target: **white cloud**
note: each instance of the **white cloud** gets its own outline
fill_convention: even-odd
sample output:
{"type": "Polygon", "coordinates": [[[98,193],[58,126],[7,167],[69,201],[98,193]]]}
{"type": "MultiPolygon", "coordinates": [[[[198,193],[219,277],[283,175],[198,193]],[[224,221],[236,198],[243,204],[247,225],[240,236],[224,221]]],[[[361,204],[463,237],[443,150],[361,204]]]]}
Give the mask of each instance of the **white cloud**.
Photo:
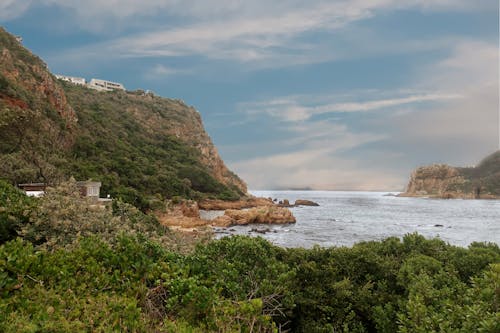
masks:
{"type": "Polygon", "coordinates": [[[144,74],[144,78],[150,80],[154,80],[163,79],[179,75],[188,75],[193,73],[192,70],[188,69],[169,67],[161,64],[157,64],[151,68],[144,74]]]}
{"type": "Polygon", "coordinates": [[[360,165],[359,161],[346,159],[330,155],[323,150],[316,150],[306,149],[291,153],[281,154],[270,157],[252,159],[230,164],[231,168],[248,181],[250,188],[257,189],[289,188],[310,187],[320,190],[386,190],[399,191],[403,189],[400,175],[393,175],[384,170],[377,169],[366,165],[360,165]]]}
{"type": "Polygon", "coordinates": [[[0,20],[4,20],[6,21],[19,16],[23,14],[31,5],[32,1],[7,0],[0,0],[0,20]]]}
{"type": "MultiPolygon", "coordinates": [[[[230,0],[144,0],[140,1],[132,0],[88,0],[83,3],[79,0],[1,0],[0,7],[7,14],[6,10],[10,10],[9,15],[5,15],[4,19],[12,19],[22,15],[29,7],[42,6],[57,6],[74,12],[76,16],[82,20],[97,17],[104,21],[115,18],[125,19],[135,16],[142,16],[153,17],[163,13],[182,17],[209,20],[220,20],[229,16],[256,17],[267,14],[274,16],[294,10],[307,12],[308,8],[323,6],[327,8],[331,6],[341,9],[360,11],[381,8],[387,9],[418,8],[424,10],[489,10],[499,7],[495,0],[377,0],[366,1],[360,0],[311,0],[306,2],[298,0],[280,0],[272,1],[256,0],[252,1],[230,0]]],[[[343,15],[340,11],[337,16],[343,15]]]]}
{"type": "Polygon", "coordinates": [[[422,164],[444,162],[454,165],[471,165],[498,148],[499,118],[498,46],[490,43],[462,40],[455,45],[448,57],[421,70],[419,75],[404,91],[360,91],[333,97],[343,101],[336,103],[326,96],[300,95],[276,98],[269,101],[243,104],[240,110],[252,110],[257,117],[272,117],[292,121],[282,124],[296,135],[286,143],[279,141],[268,144],[282,146],[282,153],[242,160],[230,164],[248,183],[251,188],[313,187],[319,189],[402,190],[412,168],[422,164]],[[348,112],[384,111],[390,108],[395,112],[380,112],[369,119],[357,118],[357,129],[347,122],[343,123],[341,116],[348,112]],[[310,116],[327,112],[342,112],[335,120],[311,121],[310,116]],[[378,95],[385,97],[361,102],[352,101],[355,94],[362,97],[378,95]],[[356,154],[345,154],[354,149],[356,154]]]}
{"type": "Polygon", "coordinates": [[[411,95],[386,99],[382,99],[359,102],[340,102],[336,103],[331,101],[321,104],[313,103],[317,105],[308,106],[304,103],[310,103],[311,100],[325,101],[329,95],[311,96],[289,96],[262,102],[252,103],[244,103],[240,104],[239,108],[249,114],[260,114],[265,113],[283,120],[290,121],[303,121],[308,119],[315,115],[332,113],[365,112],[386,109],[397,106],[427,102],[443,101],[460,98],[461,96],[457,94],[443,93],[427,93],[425,94],[411,95]],[[300,100],[305,99],[306,101],[300,100]]]}
{"type": "MultiPolygon", "coordinates": [[[[368,52],[362,45],[368,43],[375,52],[387,52],[387,45],[377,48],[368,40],[358,43],[345,51],[322,43],[307,44],[300,41],[300,36],[309,32],[334,32],[351,23],[372,17],[378,13],[402,9],[437,10],[445,8],[449,10],[477,10],[495,1],[486,0],[472,6],[470,1],[424,0],[346,0],[328,1],[324,0],[300,1],[254,1],[150,0],[139,1],[131,0],[88,0],[83,6],[79,0],[42,0],[38,5],[51,5],[66,9],[69,24],[79,24],[84,29],[95,32],[100,35],[116,35],[121,28],[128,29],[132,26],[144,32],[113,39],[81,49],[63,52],[62,58],[81,57],[102,59],[103,50],[126,57],[163,57],[197,55],[213,59],[229,59],[245,63],[258,63],[262,66],[277,66],[315,63],[368,52]]],[[[17,0],[17,15],[36,2],[17,0]]],[[[426,44],[414,45],[410,43],[402,48],[428,48],[426,44]]],[[[392,52],[398,52],[402,45],[394,46],[392,52]]]]}

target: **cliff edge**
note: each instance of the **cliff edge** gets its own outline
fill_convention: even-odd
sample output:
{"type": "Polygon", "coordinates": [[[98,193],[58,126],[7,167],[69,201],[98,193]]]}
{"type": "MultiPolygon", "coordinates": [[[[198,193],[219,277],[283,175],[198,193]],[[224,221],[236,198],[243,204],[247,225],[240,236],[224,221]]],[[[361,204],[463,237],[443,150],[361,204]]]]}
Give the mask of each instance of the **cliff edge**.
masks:
{"type": "Polygon", "coordinates": [[[399,196],[416,197],[422,196],[426,197],[447,198],[482,199],[496,199],[500,198],[500,150],[483,159],[476,167],[454,167],[442,164],[438,164],[420,167],[412,172],[406,191],[399,196]]]}
{"type": "Polygon", "coordinates": [[[177,99],[164,98],[142,91],[99,91],[59,80],[51,73],[43,61],[24,47],[16,38],[0,27],[0,178],[8,181],[12,184],[38,182],[54,185],[72,176],[79,180],[91,179],[102,182],[101,195],[119,198],[144,210],[152,209],[163,200],[176,197],[199,200],[209,199],[236,200],[247,195],[247,185],[226,167],[204,127],[199,112],[177,99]]]}

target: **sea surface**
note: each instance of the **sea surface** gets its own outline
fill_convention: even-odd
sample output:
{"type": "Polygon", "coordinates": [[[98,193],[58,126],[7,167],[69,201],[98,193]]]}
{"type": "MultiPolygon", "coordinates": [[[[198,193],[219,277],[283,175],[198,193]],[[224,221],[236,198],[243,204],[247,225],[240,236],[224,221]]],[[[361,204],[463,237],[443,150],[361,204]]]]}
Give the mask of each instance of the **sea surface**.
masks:
{"type": "Polygon", "coordinates": [[[297,220],[296,224],[280,225],[250,225],[216,229],[216,238],[234,234],[260,236],[279,246],[309,248],[315,245],[324,247],[333,246],[350,246],[360,241],[381,240],[391,236],[402,237],[406,234],[416,232],[428,238],[437,237],[451,244],[467,247],[473,241],[492,242],[500,245],[500,200],[451,200],[420,198],[403,198],[388,196],[386,192],[308,191],[251,191],[253,195],[281,200],[287,199],[292,203],[297,199],[314,200],[320,207],[296,207],[291,209],[297,220]]]}

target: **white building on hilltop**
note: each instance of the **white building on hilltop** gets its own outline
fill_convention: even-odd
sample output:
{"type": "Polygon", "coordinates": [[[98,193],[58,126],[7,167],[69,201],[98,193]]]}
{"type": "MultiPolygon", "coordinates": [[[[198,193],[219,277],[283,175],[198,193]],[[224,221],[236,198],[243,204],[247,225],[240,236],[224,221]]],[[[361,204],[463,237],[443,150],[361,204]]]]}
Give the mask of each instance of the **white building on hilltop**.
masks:
{"type": "Polygon", "coordinates": [[[86,78],[67,76],[63,75],[55,74],[55,76],[58,80],[59,79],[78,85],[86,85],[86,78]]]}
{"type": "Polygon", "coordinates": [[[102,91],[125,90],[125,86],[124,88],[123,84],[104,80],[96,79],[93,78],[87,85],[90,88],[102,91]]]}

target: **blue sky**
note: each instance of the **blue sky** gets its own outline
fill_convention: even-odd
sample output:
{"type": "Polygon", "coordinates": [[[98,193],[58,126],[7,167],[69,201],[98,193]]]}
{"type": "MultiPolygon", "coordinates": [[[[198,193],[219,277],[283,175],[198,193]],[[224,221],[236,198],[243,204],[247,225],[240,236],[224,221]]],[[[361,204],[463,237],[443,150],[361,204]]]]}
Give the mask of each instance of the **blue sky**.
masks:
{"type": "Polygon", "coordinates": [[[210,134],[226,164],[248,182],[250,189],[298,188],[372,190],[402,190],[412,169],[419,165],[440,162],[456,165],[472,165],[487,154],[499,148],[499,89],[499,13],[497,0],[331,0],[289,1],[115,0],[102,1],[94,0],[0,0],[0,23],[11,32],[22,36],[26,46],[45,60],[54,73],[119,81],[129,89],[150,89],[162,96],[182,99],[199,110],[210,134]]]}

